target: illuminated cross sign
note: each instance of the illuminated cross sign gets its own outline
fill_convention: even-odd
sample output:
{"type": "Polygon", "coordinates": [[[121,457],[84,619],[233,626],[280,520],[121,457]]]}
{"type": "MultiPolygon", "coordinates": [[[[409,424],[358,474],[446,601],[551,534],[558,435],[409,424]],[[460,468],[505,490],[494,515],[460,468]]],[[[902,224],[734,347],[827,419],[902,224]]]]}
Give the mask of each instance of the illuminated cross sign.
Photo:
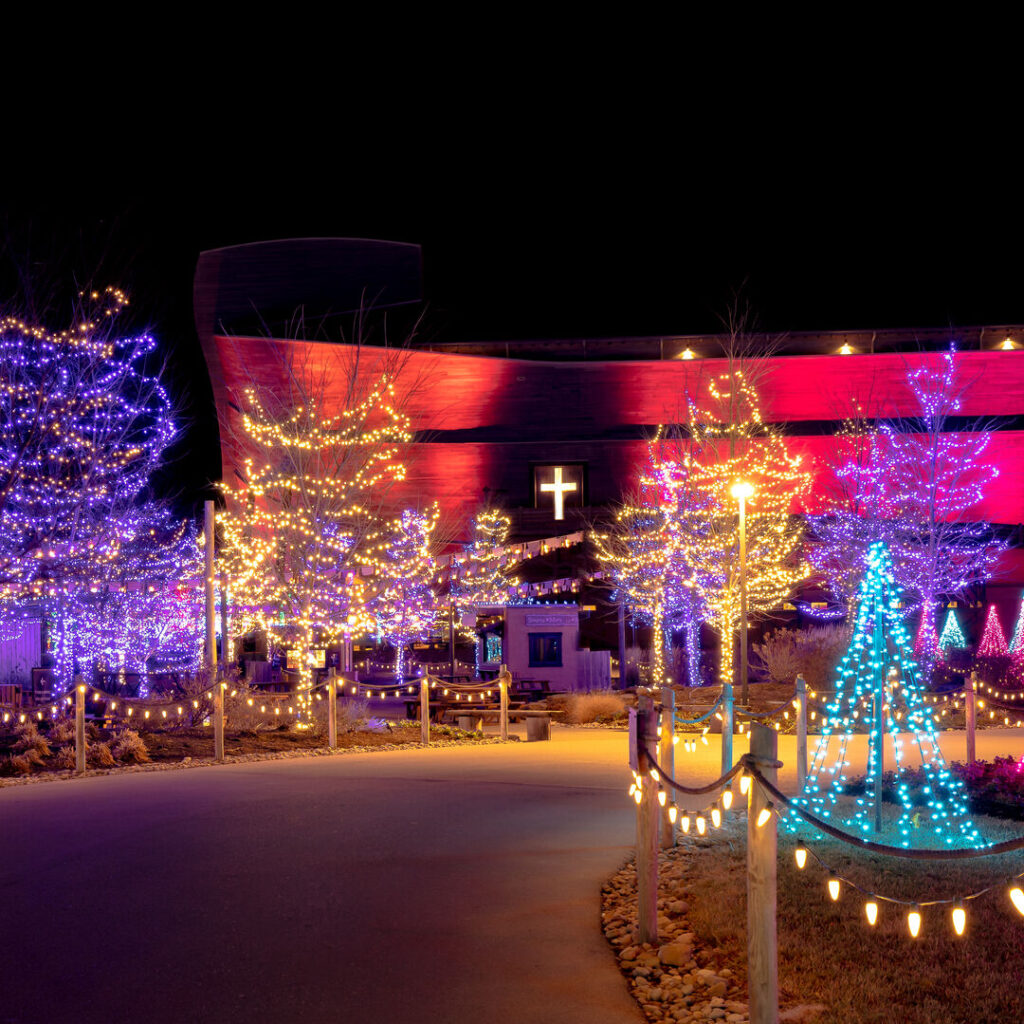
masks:
{"type": "MultiPolygon", "coordinates": [[[[555,467],[538,467],[535,471],[535,478],[538,494],[553,493],[554,507],[554,520],[564,520],[565,496],[569,494],[580,495],[581,472],[579,467],[553,466],[555,467]],[[544,479],[549,473],[553,474],[553,479],[544,479]]],[[[579,504],[579,500],[572,503],[579,504]]]]}

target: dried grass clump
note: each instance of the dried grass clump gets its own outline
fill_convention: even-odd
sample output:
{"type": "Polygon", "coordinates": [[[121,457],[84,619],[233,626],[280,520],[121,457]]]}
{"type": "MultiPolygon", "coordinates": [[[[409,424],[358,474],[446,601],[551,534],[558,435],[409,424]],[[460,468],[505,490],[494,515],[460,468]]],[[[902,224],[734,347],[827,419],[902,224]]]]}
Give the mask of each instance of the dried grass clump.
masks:
{"type": "Polygon", "coordinates": [[[114,735],[111,750],[113,756],[119,761],[130,763],[146,763],[151,760],[145,743],[138,732],[126,728],[114,735]]]}
{"type": "Polygon", "coordinates": [[[780,628],[766,635],[762,643],[752,645],[756,658],[761,663],[754,668],[762,678],[778,683],[793,683],[797,674],[802,674],[811,690],[827,689],[834,678],[835,671],[851,640],[851,631],[846,625],[827,625],[803,630],[780,628]]]}
{"type": "Polygon", "coordinates": [[[565,709],[565,720],[570,724],[583,724],[597,722],[611,722],[626,714],[626,704],[620,697],[610,692],[598,692],[587,694],[573,695],[566,700],[565,709]]]}
{"type": "MultiPolygon", "coordinates": [[[[367,699],[343,697],[337,701],[337,728],[339,735],[365,728],[367,717],[368,703],[367,699]]],[[[326,697],[320,701],[313,700],[310,724],[313,735],[326,735],[328,726],[328,702],[326,697]]]]}
{"type": "Polygon", "coordinates": [[[27,755],[13,755],[8,758],[7,762],[13,774],[31,774],[33,763],[31,757],[27,755]]]}
{"type": "Polygon", "coordinates": [[[102,742],[88,745],[87,754],[88,761],[92,766],[105,768],[115,766],[116,762],[108,743],[102,742]]]}
{"type": "Polygon", "coordinates": [[[12,746],[13,751],[27,755],[35,763],[42,763],[42,758],[51,756],[52,751],[49,743],[46,738],[39,733],[34,722],[26,722],[19,725],[15,731],[18,738],[12,746]]]}
{"type": "Polygon", "coordinates": [[[67,770],[74,770],[76,766],[75,752],[73,747],[65,745],[60,747],[55,755],[52,763],[55,768],[67,770]]]}
{"type": "Polygon", "coordinates": [[[54,722],[47,737],[49,744],[53,747],[60,747],[74,742],[75,734],[75,725],[73,720],[69,718],[63,718],[54,722]]]}

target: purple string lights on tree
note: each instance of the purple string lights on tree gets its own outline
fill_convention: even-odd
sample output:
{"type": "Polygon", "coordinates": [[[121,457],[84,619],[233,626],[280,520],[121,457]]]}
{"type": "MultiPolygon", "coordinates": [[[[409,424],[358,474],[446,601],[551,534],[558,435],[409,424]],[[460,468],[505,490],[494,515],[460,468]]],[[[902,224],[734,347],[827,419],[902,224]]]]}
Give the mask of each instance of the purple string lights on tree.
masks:
{"type": "Polygon", "coordinates": [[[857,576],[865,554],[872,544],[883,540],[891,553],[896,579],[907,600],[904,610],[923,609],[919,650],[928,676],[935,610],[941,598],[955,596],[990,577],[1005,543],[994,535],[989,523],[978,520],[973,512],[999,471],[985,459],[992,432],[982,422],[966,428],[951,421],[960,414],[963,394],[969,383],[957,374],[956,350],[952,346],[936,366],[932,360],[907,371],[907,385],[919,411],[912,417],[871,420],[860,411],[840,435],[843,455],[834,469],[832,505],[825,514],[810,517],[814,537],[810,557],[837,596],[849,605],[859,583],[857,576]]]}
{"type": "Polygon", "coordinates": [[[432,587],[435,565],[430,549],[431,537],[439,519],[439,510],[436,502],[426,514],[406,509],[394,524],[382,561],[386,582],[377,598],[380,635],[396,649],[395,676],[399,684],[404,680],[405,650],[408,644],[426,638],[430,631],[435,617],[435,599],[432,587]]]}
{"type": "MultiPolygon", "coordinates": [[[[113,329],[114,318],[128,302],[122,292],[114,288],[82,295],[75,325],[56,334],[12,316],[0,317],[0,608],[13,610],[30,605],[64,621],[76,602],[98,582],[108,580],[121,555],[125,531],[150,477],[175,434],[168,395],[159,381],[144,369],[156,343],[150,335],[120,336],[113,329]]],[[[63,643],[57,650],[58,688],[69,683],[72,665],[62,654],[63,643]]]]}

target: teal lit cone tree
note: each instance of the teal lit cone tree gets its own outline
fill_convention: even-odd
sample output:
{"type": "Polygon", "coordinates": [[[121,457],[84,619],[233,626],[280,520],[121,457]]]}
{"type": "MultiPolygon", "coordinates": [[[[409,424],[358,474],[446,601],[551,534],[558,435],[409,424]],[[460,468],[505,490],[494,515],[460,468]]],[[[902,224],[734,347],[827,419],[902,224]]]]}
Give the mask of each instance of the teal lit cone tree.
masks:
{"type": "Polygon", "coordinates": [[[896,839],[900,846],[941,847],[985,844],[970,817],[963,783],[951,773],[942,755],[932,710],[925,702],[919,671],[912,654],[912,643],[900,613],[901,593],[894,581],[892,561],[885,543],[877,542],[869,549],[866,574],[861,584],[853,640],[837,671],[834,696],[823,718],[822,732],[804,788],[794,802],[839,827],[838,817],[855,834],[882,832],[882,797],[886,733],[893,735],[895,754],[895,788],[900,807],[896,839]],[[867,723],[869,745],[864,790],[848,804],[839,802],[847,787],[846,768],[851,736],[857,723],[867,723]],[[908,742],[920,753],[921,769],[912,781],[907,775],[903,751],[908,742]],[[834,742],[838,745],[834,758],[828,756],[834,742]]]}

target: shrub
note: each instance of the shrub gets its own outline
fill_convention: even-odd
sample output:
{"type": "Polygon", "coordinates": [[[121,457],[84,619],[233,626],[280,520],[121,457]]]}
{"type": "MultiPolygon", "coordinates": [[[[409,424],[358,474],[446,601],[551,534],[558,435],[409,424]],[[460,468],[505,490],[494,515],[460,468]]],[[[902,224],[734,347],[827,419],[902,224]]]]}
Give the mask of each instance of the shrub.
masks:
{"type": "Polygon", "coordinates": [[[151,760],[145,743],[137,731],[125,728],[114,736],[111,751],[113,755],[117,760],[128,763],[145,763],[151,760]]]}
{"type": "Polygon", "coordinates": [[[572,695],[566,702],[565,708],[566,712],[565,721],[571,724],[582,724],[596,722],[611,722],[626,713],[626,705],[620,697],[610,692],[598,692],[589,694],[572,695]]]}
{"type": "Polygon", "coordinates": [[[108,744],[104,742],[89,744],[87,751],[88,762],[95,767],[113,767],[116,763],[115,759],[108,744]]]}
{"type": "Polygon", "coordinates": [[[47,738],[51,746],[60,747],[74,742],[75,734],[75,724],[73,720],[69,718],[62,718],[53,723],[47,738]]]}
{"type": "Polygon", "coordinates": [[[76,761],[74,747],[65,745],[60,747],[52,761],[53,766],[59,769],[72,770],[76,768],[76,761]]]}
{"type": "MultiPolygon", "coordinates": [[[[339,734],[351,732],[366,728],[367,712],[369,704],[368,699],[347,697],[338,701],[337,710],[337,729],[339,734]]],[[[328,702],[326,698],[320,701],[313,700],[313,711],[311,723],[313,735],[326,735],[328,730],[328,702]]]]}
{"type": "Polygon", "coordinates": [[[779,683],[793,683],[797,674],[802,674],[808,686],[814,690],[831,688],[837,666],[849,646],[852,634],[846,625],[826,625],[800,630],[781,628],[766,635],[762,643],[751,645],[760,666],[754,665],[762,678],[779,683]]]}
{"type": "Polygon", "coordinates": [[[17,738],[12,748],[13,752],[26,754],[35,763],[42,764],[42,758],[49,757],[52,753],[50,745],[46,738],[39,733],[34,722],[26,722],[19,725],[16,729],[17,738]]]}
{"type": "Polygon", "coordinates": [[[32,770],[32,761],[28,755],[13,755],[6,759],[4,774],[30,774],[32,770]]]}

